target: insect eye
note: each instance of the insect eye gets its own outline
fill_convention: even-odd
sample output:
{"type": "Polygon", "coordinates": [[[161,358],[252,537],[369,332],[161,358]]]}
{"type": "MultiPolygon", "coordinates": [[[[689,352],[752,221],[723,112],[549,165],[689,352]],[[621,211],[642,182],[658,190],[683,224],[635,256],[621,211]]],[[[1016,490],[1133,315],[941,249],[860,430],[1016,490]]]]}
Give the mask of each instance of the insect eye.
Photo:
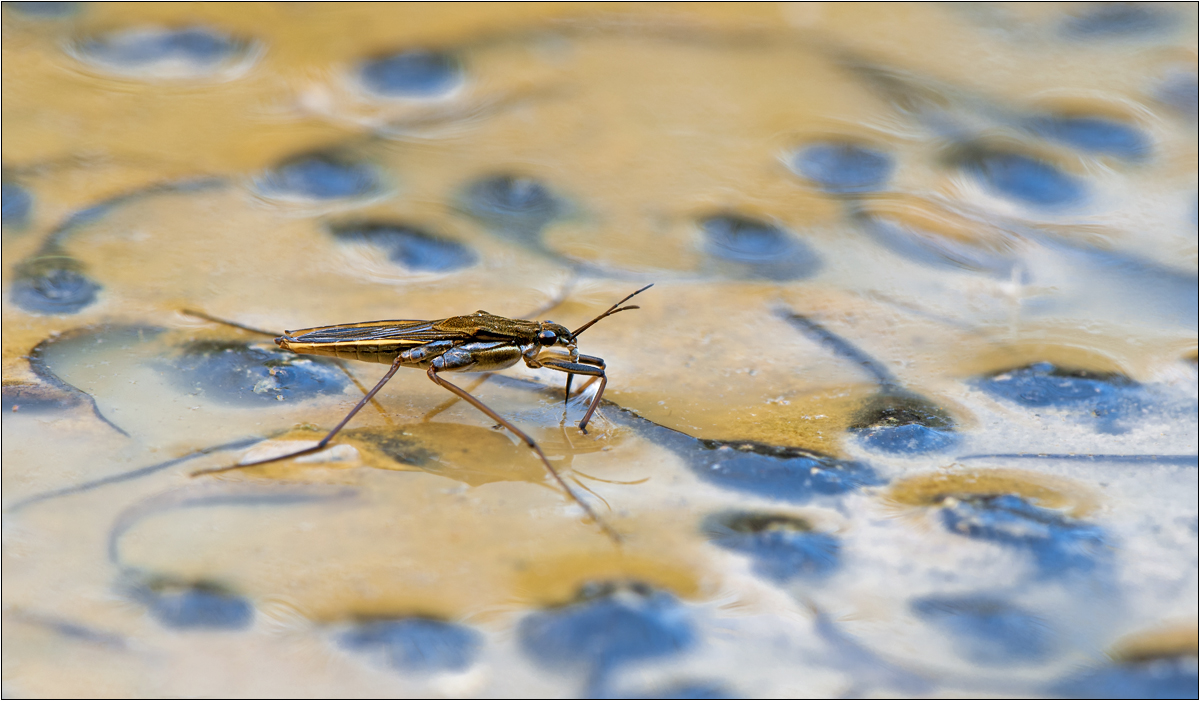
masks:
{"type": "Polygon", "coordinates": [[[538,333],[538,339],[541,344],[546,346],[555,344],[558,339],[556,332],[549,330],[543,330],[538,333]]]}

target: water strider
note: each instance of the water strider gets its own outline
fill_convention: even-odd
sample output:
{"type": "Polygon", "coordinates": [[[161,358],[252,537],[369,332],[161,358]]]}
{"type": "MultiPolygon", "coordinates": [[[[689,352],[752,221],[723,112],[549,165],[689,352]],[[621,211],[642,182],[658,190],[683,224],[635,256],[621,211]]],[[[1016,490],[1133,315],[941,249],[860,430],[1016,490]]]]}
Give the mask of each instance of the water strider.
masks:
{"type": "MultiPolygon", "coordinates": [[[[599,387],[578,426],[583,432],[602,398],[607,381],[604,359],[578,353],[577,337],[598,321],[613,314],[638,307],[621,305],[653,285],[647,285],[617,302],[601,314],[574,331],[552,321],[530,321],[497,316],[484,311],[432,321],[418,320],[390,320],[326,326],[286,332],[274,340],[280,347],[301,354],[321,355],[342,359],[391,364],[384,376],[323,439],[313,446],[287,454],[226,467],[197,471],[194,475],[218,473],[278,461],[319,451],[378,393],[400,367],[422,368],[432,381],[466,401],[520,438],[535,452],[554,479],[606,534],[618,542],[621,537],[572,491],[535,441],[528,435],[466,391],[438,375],[443,372],[489,372],[509,367],[522,360],[531,368],[547,368],[567,373],[566,392],[568,399],[574,374],[599,378],[599,387]]],[[[186,313],[257,332],[253,329],[195,312],[186,313]]]]}

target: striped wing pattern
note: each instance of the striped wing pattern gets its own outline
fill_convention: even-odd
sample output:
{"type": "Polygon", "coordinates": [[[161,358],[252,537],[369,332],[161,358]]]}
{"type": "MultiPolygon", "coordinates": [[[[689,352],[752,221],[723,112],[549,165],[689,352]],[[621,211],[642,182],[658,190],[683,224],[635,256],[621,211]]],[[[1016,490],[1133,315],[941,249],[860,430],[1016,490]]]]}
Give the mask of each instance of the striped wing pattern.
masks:
{"type": "Polygon", "coordinates": [[[344,325],[325,326],[286,332],[284,337],[289,341],[301,343],[321,344],[326,343],[344,343],[358,341],[388,341],[416,345],[421,345],[433,341],[466,339],[467,335],[460,332],[449,332],[435,328],[441,321],[409,320],[383,320],[344,325]]]}

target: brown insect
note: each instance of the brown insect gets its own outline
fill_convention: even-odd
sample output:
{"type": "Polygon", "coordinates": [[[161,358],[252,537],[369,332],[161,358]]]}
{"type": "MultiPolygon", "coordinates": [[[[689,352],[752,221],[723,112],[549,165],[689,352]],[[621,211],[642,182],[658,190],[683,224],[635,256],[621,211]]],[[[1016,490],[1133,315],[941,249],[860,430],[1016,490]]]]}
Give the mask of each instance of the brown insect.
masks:
{"type": "MultiPolygon", "coordinates": [[[[601,319],[638,306],[620,306],[653,285],[646,285],[574,331],[552,321],[530,321],[497,316],[484,311],[434,321],[416,320],[392,320],[333,325],[286,332],[275,340],[277,345],[292,352],[391,365],[383,377],[326,436],[313,446],[287,454],[227,467],[197,471],[194,475],[224,472],[306,455],[323,450],[341,429],[374,397],[401,367],[423,368],[430,380],[466,401],[521,439],[539,457],[549,474],[606,534],[618,542],[621,537],[576,495],[530,436],[472,395],[439,375],[445,372],[489,372],[509,367],[523,360],[529,368],[547,368],[567,373],[566,392],[568,399],[574,374],[599,378],[599,387],[578,425],[583,432],[601,400],[607,381],[604,359],[578,353],[577,337],[601,319]]],[[[186,313],[222,323],[231,323],[197,312],[186,313]]],[[[232,326],[257,331],[237,324],[232,326]]]]}

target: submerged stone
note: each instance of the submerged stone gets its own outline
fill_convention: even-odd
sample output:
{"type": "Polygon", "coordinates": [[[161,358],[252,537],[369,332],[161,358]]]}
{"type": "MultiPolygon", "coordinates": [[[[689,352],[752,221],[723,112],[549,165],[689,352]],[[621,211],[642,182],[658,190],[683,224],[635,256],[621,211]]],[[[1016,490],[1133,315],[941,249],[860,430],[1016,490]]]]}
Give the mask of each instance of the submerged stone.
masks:
{"type": "Polygon", "coordinates": [[[482,647],[482,636],[472,628],[427,617],[407,617],[391,619],[375,619],[359,622],[350,630],[339,636],[338,640],[341,646],[349,650],[381,654],[389,666],[401,671],[426,672],[462,671],[472,665],[482,647]]]}
{"type": "Polygon", "coordinates": [[[720,547],[747,555],[751,558],[756,573],[773,581],[782,583],[797,577],[816,578],[827,575],[839,565],[839,540],[832,535],[815,531],[806,520],[785,515],[754,512],[730,512],[712,516],[704,520],[703,530],[709,534],[712,543],[720,547]]]}
{"type": "Polygon", "coordinates": [[[522,620],[518,626],[517,633],[522,649],[540,663],[552,667],[579,668],[595,676],[602,676],[617,666],[628,662],[655,659],[674,655],[694,645],[695,636],[686,610],[673,595],[640,583],[604,582],[585,586],[574,600],[564,605],[535,612],[522,620]]]}
{"type": "Polygon", "coordinates": [[[345,375],[327,363],[291,353],[244,343],[213,341],[198,341],[186,345],[171,362],[173,380],[185,390],[202,392],[210,399],[229,404],[252,405],[302,399],[320,395],[340,394],[347,384],[345,375]]]}

